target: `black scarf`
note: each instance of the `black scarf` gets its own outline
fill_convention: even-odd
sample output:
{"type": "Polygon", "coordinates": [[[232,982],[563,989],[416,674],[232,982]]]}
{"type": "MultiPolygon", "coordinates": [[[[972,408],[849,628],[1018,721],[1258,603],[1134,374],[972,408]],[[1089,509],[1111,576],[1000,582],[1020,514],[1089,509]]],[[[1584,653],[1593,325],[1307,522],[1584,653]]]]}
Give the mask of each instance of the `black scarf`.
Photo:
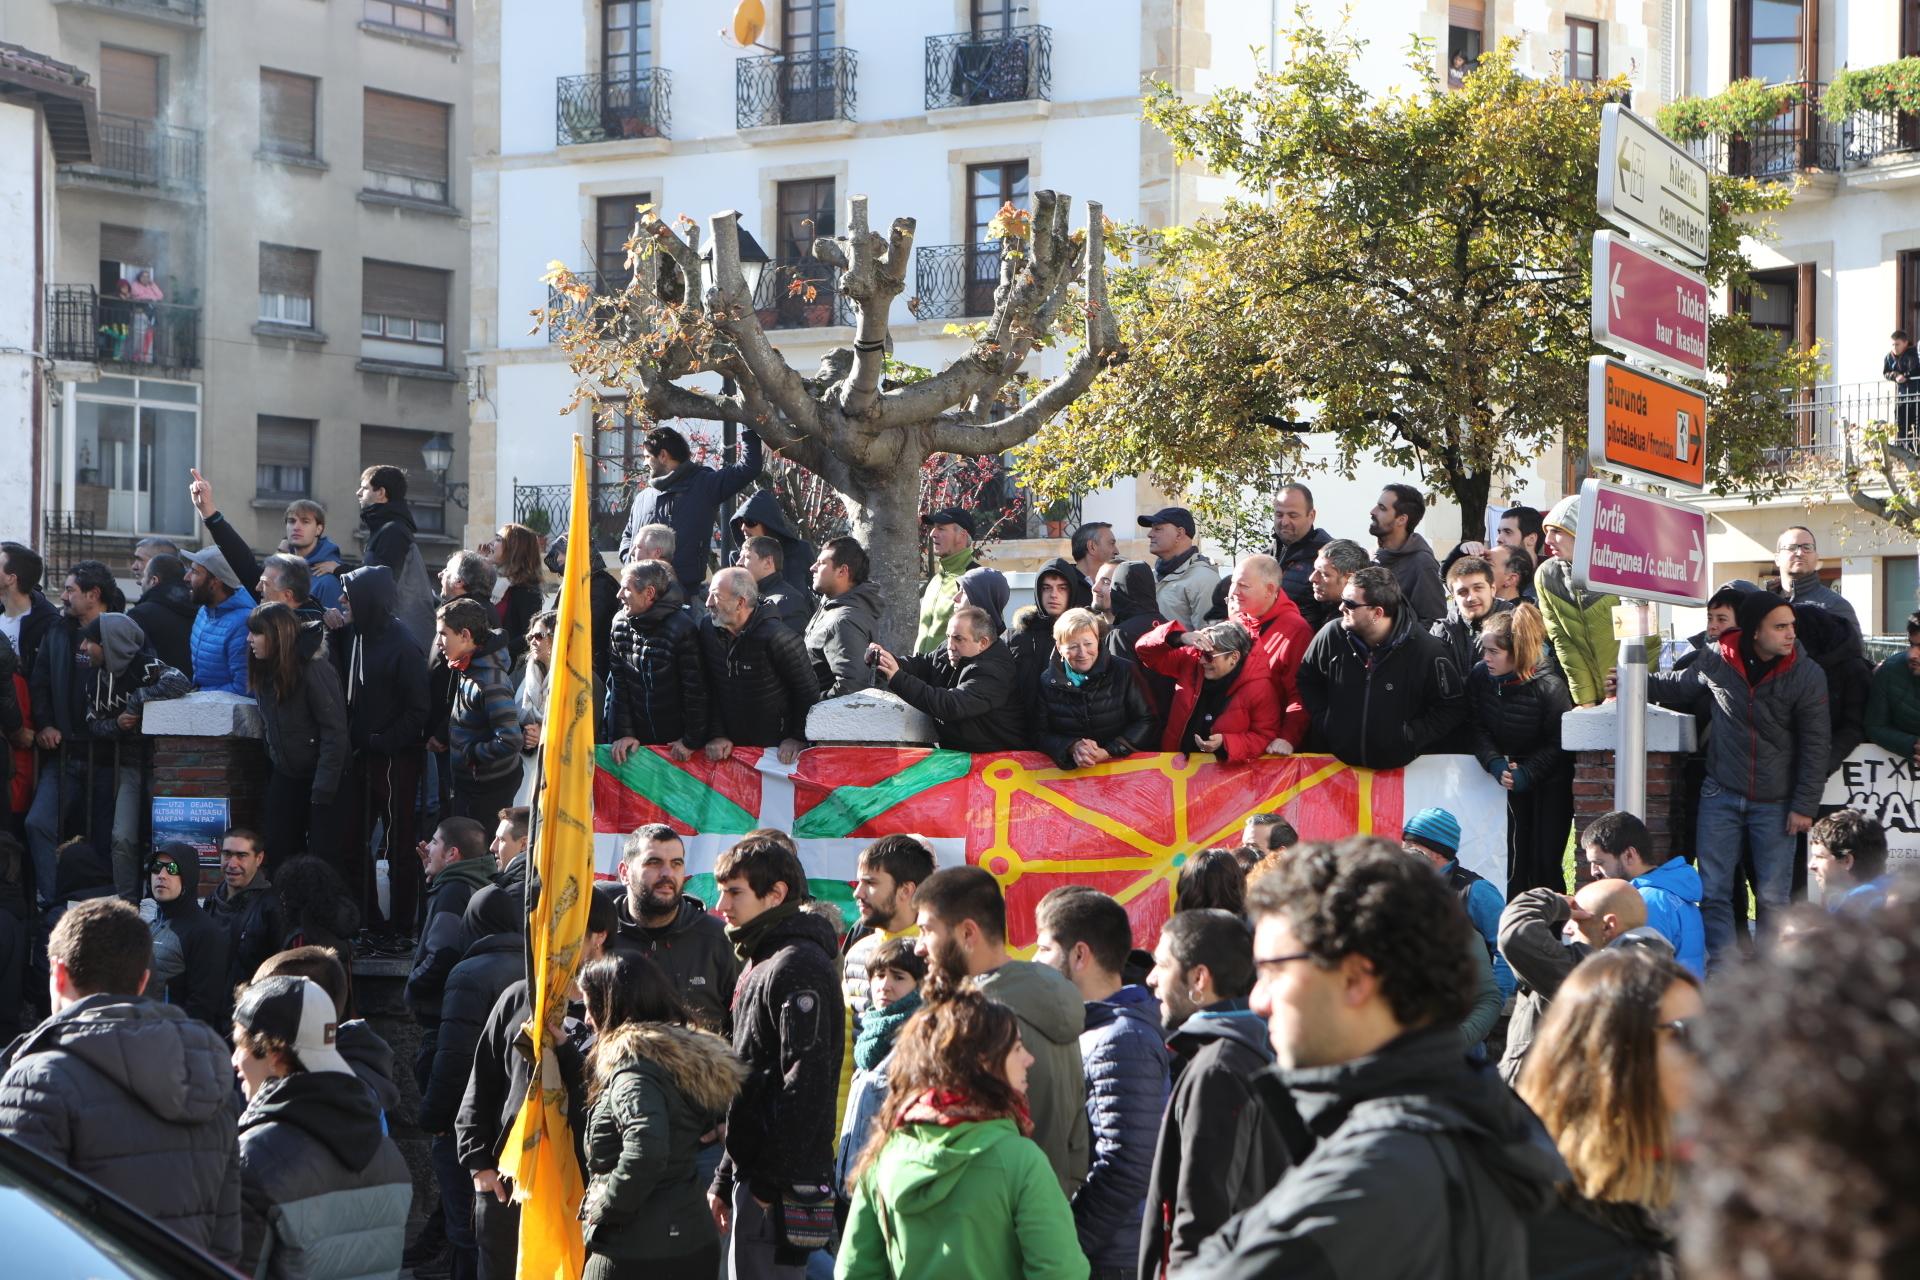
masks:
{"type": "Polygon", "coordinates": [[[738,960],[744,965],[751,963],[758,948],[773,929],[798,915],[801,909],[800,901],[788,899],[765,911],[746,924],[736,927],[730,926],[725,929],[725,934],[738,960]]]}

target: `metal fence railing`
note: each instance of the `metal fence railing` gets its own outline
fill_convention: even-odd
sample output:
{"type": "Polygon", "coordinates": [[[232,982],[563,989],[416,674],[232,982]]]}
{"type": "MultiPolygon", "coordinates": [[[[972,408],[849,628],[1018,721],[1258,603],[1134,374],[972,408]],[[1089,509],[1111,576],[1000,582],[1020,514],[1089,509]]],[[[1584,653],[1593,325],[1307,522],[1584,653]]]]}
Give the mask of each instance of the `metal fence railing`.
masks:
{"type": "Polygon", "coordinates": [[[623,139],[670,137],[670,108],[671,72],[656,67],[631,76],[578,75],[558,78],[556,85],[556,145],[575,145],[623,139]]]}
{"type": "Polygon", "coordinates": [[[52,359],[173,370],[197,369],[201,364],[199,349],[201,307],[110,296],[102,297],[92,285],[52,285],[46,290],[48,353],[52,359]]]}
{"type": "Polygon", "coordinates": [[[102,176],[141,185],[196,189],[203,187],[203,136],[200,131],[102,111],[98,113],[99,136],[98,162],[90,168],[102,176]]]}
{"type": "Polygon", "coordinates": [[[1798,83],[1803,99],[1790,105],[1765,128],[1745,136],[1700,138],[1683,146],[1711,171],[1732,176],[1767,180],[1784,179],[1800,172],[1840,172],[1872,166],[1892,157],[1905,157],[1920,151],[1920,115],[1884,110],[1857,111],[1839,123],[1827,118],[1819,107],[1827,85],[1811,81],[1798,83]]]}
{"type": "Polygon", "coordinates": [[[741,129],[808,122],[855,119],[857,55],[849,49],[832,49],[813,54],[772,56],[739,59],[736,63],[736,124],[741,129]]]}
{"type": "Polygon", "coordinates": [[[925,106],[929,110],[1051,98],[1051,28],[1037,25],[1012,28],[997,34],[964,33],[928,36],[925,43],[925,106]]]}
{"type": "Polygon", "coordinates": [[[101,558],[102,541],[96,523],[96,513],[89,510],[56,510],[44,512],[41,551],[44,562],[43,582],[61,583],[74,564],[85,560],[101,558]]]}
{"type": "Polygon", "coordinates": [[[1768,451],[1768,460],[1776,467],[1790,471],[1845,462],[1850,444],[1857,444],[1860,429],[1876,423],[1898,423],[1909,437],[1920,434],[1920,389],[1908,395],[1888,381],[1878,381],[1819,385],[1782,392],[1788,413],[1794,424],[1792,445],[1768,451]]]}
{"type": "Polygon", "coordinates": [[[1001,270],[1002,244],[998,241],[973,244],[916,247],[914,295],[917,299],[917,319],[948,319],[991,315],[1001,270]]]}
{"type": "Polygon", "coordinates": [[[762,327],[769,329],[792,329],[854,324],[854,303],[839,290],[836,269],[828,264],[809,259],[782,259],[770,262],[762,272],[755,289],[754,306],[762,327]]]}

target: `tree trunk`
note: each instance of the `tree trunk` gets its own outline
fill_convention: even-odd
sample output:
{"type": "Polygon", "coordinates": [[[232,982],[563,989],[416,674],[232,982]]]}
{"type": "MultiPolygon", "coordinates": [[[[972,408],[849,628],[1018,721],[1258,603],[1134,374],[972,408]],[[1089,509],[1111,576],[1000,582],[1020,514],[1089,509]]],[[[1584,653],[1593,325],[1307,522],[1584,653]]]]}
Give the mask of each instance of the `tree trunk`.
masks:
{"type": "Polygon", "coordinates": [[[921,548],[923,544],[919,510],[920,472],[924,454],[907,451],[886,471],[854,470],[850,487],[861,491],[858,498],[842,490],[840,495],[852,525],[852,534],[870,554],[870,577],[884,594],[886,607],[879,641],[890,651],[900,656],[911,653],[918,620],[919,598],[923,588],[921,548]]]}
{"type": "MultiPolygon", "coordinates": [[[[1446,478],[1447,487],[1457,501],[1462,514],[1462,539],[1477,542],[1483,537],[1486,511],[1491,492],[1491,476],[1487,474],[1463,474],[1450,471],[1446,478]]],[[[1436,554],[1443,559],[1448,548],[1436,548],[1436,554]]]]}

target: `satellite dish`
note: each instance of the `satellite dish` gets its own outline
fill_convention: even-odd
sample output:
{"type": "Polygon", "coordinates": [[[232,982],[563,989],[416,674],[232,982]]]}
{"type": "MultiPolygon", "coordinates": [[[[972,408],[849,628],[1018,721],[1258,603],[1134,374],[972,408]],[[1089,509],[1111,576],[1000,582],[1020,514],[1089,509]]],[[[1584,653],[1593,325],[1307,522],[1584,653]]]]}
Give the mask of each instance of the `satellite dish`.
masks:
{"type": "Polygon", "coordinates": [[[762,0],[740,0],[735,8],[729,32],[732,42],[741,47],[750,47],[756,44],[765,26],[766,16],[762,0]]]}

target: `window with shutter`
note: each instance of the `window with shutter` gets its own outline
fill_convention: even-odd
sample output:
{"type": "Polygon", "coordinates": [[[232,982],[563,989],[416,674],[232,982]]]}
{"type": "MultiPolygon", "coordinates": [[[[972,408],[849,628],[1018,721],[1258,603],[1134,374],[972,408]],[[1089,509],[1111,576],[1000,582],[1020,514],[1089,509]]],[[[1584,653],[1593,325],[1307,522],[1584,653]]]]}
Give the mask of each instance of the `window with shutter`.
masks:
{"type": "Polygon", "coordinates": [[[454,0],[363,0],[363,20],[370,24],[452,40],[455,33],[454,0]]]}
{"type": "Polygon", "coordinates": [[[651,203],[651,195],[643,193],[597,198],[597,213],[596,269],[599,275],[600,292],[611,293],[624,288],[630,277],[626,264],[626,242],[633,232],[639,206],[651,203]]]}
{"type": "Polygon", "coordinates": [[[447,302],[451,272],[393,263],[365,260],[363,264],[361,354],[366,359],[444,367],[447,302]]]}
{"type": "Polygon", "coordinates": [[[441,204],[448,203],[449,179],[448,139],[451,108],[444,104],[367,89],[364,95],[363,152],[364,183],[368,189],[441,204]]]}
{"type": "Polygon", "coordinates": [[[1463,85],[1466,74],[1475,68],[1484,48],[1486,19],[1483,0],[1452,0],[1448,7],[1448,32],[1446,54],[1446,78],[1449,88],[1458,89],[1463,85]]]}
{"type": "Polygon", "coordinates": [[[1599,24],[1595,21],[1569,17],[1567,21],[1567,52],[1566,79],[1592,83],[1599,80],[1599,24]]]}
{"type": "Polygon", "coordinates": [[[422,449],[431,432],[367,425],[362,425],[360,435],[361,469],[392,465],[408,475],[407,501],[413,512],[418,532],[436,534],[445,532],[444,495],[425,470],[422,449]]]}
{"type": "Polygon", "coordinates": [[[259,415],[257,421],[256,496],[269,499],[307,498],[311,491],[312,450],[316,423],[311,420],[259,415]]]}
{"type": "Polygon", "coordinates": [[[314,323],[314,302],[318,255],[315,251],[265,244],[259,246],[259,319],[264,322],[312,329],[314,323]]]}
{"type": "Polygon", "coordinates": [[[159,55],[102,45],[98,106],[101,111],[142,120],[156,120],[161,112],[161,60],[159,55]]]}
{"type": "Polygon", "coordinates": [[[261,115],[260,122],[262,150],[276,155],[312,158],[317,156],[317,93],[319,81],[313,77],[262,68],[260,74],[261,115]]]}

